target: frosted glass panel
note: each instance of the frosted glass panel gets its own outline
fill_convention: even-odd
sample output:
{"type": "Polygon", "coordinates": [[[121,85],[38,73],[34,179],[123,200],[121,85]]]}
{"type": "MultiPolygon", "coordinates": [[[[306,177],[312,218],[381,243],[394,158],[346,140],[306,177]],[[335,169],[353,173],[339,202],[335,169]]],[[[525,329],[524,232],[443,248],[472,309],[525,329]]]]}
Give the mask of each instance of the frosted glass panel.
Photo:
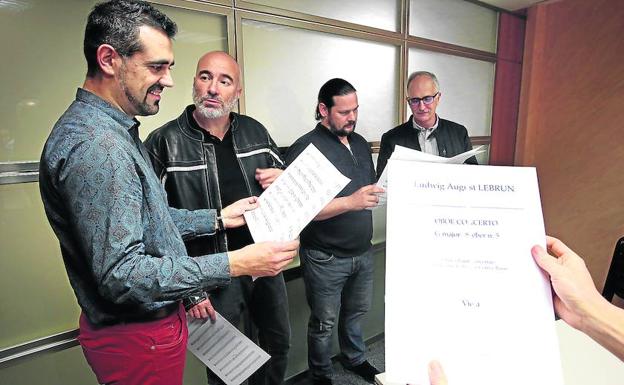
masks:
{"type": "Polygon", "coordinates": [[[79,309],[65,271],[57,239],[49,226],[42,206],[37,183],[0,185],[0,243],[2,247],[2,258],[0,258],[0,301],[3,309],[0,313],[0,348],[56,333],[77,328],[79,309]]]}
{"type": "Polygon", "coordinates": [[[393,31],[399,31],[399,26],[400,0],[343,0],[338,2],[334,0],[248,0],[252,3],[279,8],[286,10],[299,12],[363,25],[393,31]]]}
{"type": "MultiPolygon", "coordinates": [[[[38,160],[45,140],[54,123],[75,97],[76,89],[82,85],[86,71],[86,64],[82,51],[86,17],[97,0],[31,0],[9,2],[0,6],[0,33],[3,51],[3,64],[0,79],[4,92],[0,92],[0,162],[38,160]]],[[[171,119],[180,112],[185,104],[191,101],[191,82],[197,58],[208,49],[226,49],[226,26],[225,17],[211,15],[206,13],[163,6],[158,6],[177,22],[180,32],[174,44],[176,64],[173,76],[177,84],[175,88],[165,91],[160,114],[147,120],[141,133],[145,136],[150,129],[171,119]]]]}
{"type": "Polygon", "coordinates": [[[246,113],[263,123],[280,146],[289,146],[292,142],[315,126],[314,113],[319,89],[329,78],[340,77],[346,79],[357,89],[360,108],[356,131],[370,141],[380,140],[382,134],[395,125],[397,113],[398,62],[399,48],[396,46],[272,24],[243,20],[243,45],[246,113]]]}
{"type": "Polygon", "coordinates": [[[498,12],[463,0],[410,0],[409,34],[411,35],[491,52],[496,52],[498,12]]]}
{"type": "Polygon", "coordinates": [[[86,18],[96,0],[33,0],[31,1],[9,2],[0,7],[0,38],[2,42],[2,71],[0,71],[0,80],[3,90],[0,94],[0,161],[6,162],[11,161],[39,160],[42,147],[47,136],[54,123],[74,98],[77,87],[82,84],[86,71],[86,64],[82,52],[83,37],[86,18]]]}
{"type": "MultiPolygon", "coordinates": [[[[432,72],[437,76],[440,83],[440,90],[442,94],[437,112],[443,118],[457,122],[466,126],[470,136],[491,136],[492,105],[494,82],[494,63],[411,48],[408,55],[408,73],[419,70],[424,70],[432,72]]],[[[409,106],[406,110],[410,115],[409,106]]]]}

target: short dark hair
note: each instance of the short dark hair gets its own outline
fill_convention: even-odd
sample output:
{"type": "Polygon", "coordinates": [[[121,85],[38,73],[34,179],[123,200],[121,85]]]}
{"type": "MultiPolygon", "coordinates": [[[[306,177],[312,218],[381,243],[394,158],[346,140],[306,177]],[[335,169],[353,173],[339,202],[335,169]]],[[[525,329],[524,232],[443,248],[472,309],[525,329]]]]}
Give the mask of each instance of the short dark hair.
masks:
{"type": "Polygon", "coordinates": [[[99,70],[96,55],[98,47],[103,44],[110,44],[122,57],[128,57],[143,49],[139,39],[139,29],[142,25],[160,29],[166,33],[169,38],[173,38],[177,32],[177,25],[166,15],[147,2],[139,0],[112,0],[97,4],[89,14],[85,32],[83,48],[88,67],[86,76],[93,77],[99,70]]]}
{"type": "Polygon", "coordinates": [[[315,113],[315,118],[317,121],[322,119],[319,108],[319,104],[322,103],[330,110],[334,103],[333,96],[341,96],[349,94],[356,92],[356,89],[350,83],[343,79],[339,78],[333,78],[325,83],[320,89],[318,96],[318,100],[315,113]]]}

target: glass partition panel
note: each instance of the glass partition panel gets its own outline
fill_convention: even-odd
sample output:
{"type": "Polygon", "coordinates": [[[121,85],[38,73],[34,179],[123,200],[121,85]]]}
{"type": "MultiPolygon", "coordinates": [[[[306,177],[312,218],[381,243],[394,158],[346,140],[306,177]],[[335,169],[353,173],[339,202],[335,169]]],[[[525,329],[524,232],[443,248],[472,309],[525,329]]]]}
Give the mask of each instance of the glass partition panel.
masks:
{"type": "Polygon", "coordinates": [[[397,95],[399,47],[393,45],[256,21],[243,20],[242,35],[243,42],[245,95],[246,113],[264,123],[279,146],[289,146],[292,142],[315,126],[314,113],[319,89],[329,79],[339,77],[348,80],[358,90],[359,114],[356,130],[369,141],[380,140],[382,133],[395,126],[397,113],[397,95]]]}
{"type": "Polygon", "coordinates": [[[498,12],[473,3],[462,0],[410,0],[409,31],[410,35],[439,41],[490,52],[496,52],[498,12]]]}
{"type": "MultiPolygon", "coordinates": [[[[414,71],[423,70],[433,72],[437,77],[440,83],[441,97],[437,112],[441,117],[461,124],[467,127],[470,136],[490,136],[491,130],[492,106],[494,83],[494,63],[417,49],[410,47],[408,55],[408,74],[414,71]]],[[[411,113],[410,109],[406,108],[407,114],[411,113]]]]}
{"type": "MultiPolygon", "coordinates": [[[[86,71],[86,64],[82,50],[86,17],[97,0],[30,0],[28,1],[0,2],[0,33],[3,50],[3,69],[0,73],[0,81],[5,91],[0,94],[0,162],[38,160],[46,138],[57,119],[74,99],[76,88],[82,85],[86,71]]],[[[158,5],[177,23],[180,31],[175,41],[176,63],[174,72],[175,88],[165,91],[161,112],[156,117],[146,120],[142,134],[178,115],[185,104],[191,101],[191,82],[197,59],[204,51],[227,48],[226,17],[201,12],[158,5]]]]}
{"type": "Polygon", "coordinates": [[[3,68],[0,72],[0,81],[4,91],[0,93],[0,162],[38,160],[45,140],[54,123],[75,97],[76,89],[84,80],[86,69],[86,63],[82,52],[85,20],[96,0],[33,0],[0,2],[0,33],[3,50],[3,68]]]}
{"type": "Polygon", "coordinates": [[[391,31],[399,31],[400,21],[401,0],[387,0],[383,1],[375,0],[344,0],[337,2],[333,0],[318,0],[314,1],[304,0],[247,0],[251,3],[279,8],[290,11],[305,13],[311,15],[324,17],[391,31]]]}
{"type": "Polygon", "coordinates": [[[0,313],[0,348],[10,346],[41,337],[77,328],[79,309],[65,271],[57,239],[48,224],[39,194],[38,183],[25,183],[10,185],[0,185],[0,244],[2,244],[2,258],[0,258],[0,301],[3,309],[0,313]]]}

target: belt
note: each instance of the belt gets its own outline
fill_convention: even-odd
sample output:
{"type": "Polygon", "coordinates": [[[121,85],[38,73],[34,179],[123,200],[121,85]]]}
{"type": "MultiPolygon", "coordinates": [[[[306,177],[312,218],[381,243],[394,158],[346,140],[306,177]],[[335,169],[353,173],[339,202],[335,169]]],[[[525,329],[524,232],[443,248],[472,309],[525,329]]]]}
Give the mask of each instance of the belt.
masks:
{"type": "Polygon", "coordinates": [[[130,314],[118,317],[107,325],[107,326],[146,322],[156,321],[167,317],[178,311],[179,307],[179,302],[174,302],[174,303],[166,305],[160,308],[150,312],[138,314],[130,314]]]}
{"type": "MultiPolygon", "coordinates": [[[[175,301],[175,303],[164,306],[152,312],[140,315],[138,318],[139,322],[153,321],[162,319],[167,317],[176,312],[179,308],[179,303],[175,301]]],[[[133,321],[136,322],[138,321],[133,321]]]]}

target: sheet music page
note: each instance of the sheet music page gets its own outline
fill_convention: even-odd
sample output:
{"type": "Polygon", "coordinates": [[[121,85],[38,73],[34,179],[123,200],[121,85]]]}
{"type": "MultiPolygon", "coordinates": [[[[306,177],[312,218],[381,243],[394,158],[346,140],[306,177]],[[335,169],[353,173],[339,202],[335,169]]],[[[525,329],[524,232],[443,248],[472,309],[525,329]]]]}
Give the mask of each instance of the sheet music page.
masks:
{"type": "Polygon", "coordinates": [[[481,166],[475,167],[396,160],[390,160],[388,166],[387,248],[386,253],[385,333],[386,377],[389,382],[428,385],[427,364],[434,359],[440,361],[452,385],[563,385],[549,281],[534,262],[530,250],[533,245],[546,243],[536,172],[534,168],[481,166]]]}
{"type": "Polygon", "coordinates": [[[242,333],[219,314],[217,312],[217,317],[214,323],[209,320],[205,320],[188,317],[188,341],[187,348],[222,380],[228,385],[239,385],[263,365],[270,357],[267,353],[257,346],[242,333]]]}
{"type": "Polygon", "coordinates": [[[259,208],[244,213],[248,227],[255,242],[270,241],[285,241],[295,239],[307,224],[349,183],[350,179],[341,174],[331,163],[314,145],[310,144],[262,194],[259,198],[259,208]]]}
{"type": "MultiPolygon", "coordinates": [[[[426,153],[395,144],[395,148],[389,159],[408,160],[422,162],[427,162],[453,164],[462,164],[469,158],[485,151],[484,146],[480,146],[476,148],[449,158],[442,157],[426,153]]],[[[383,188],[387,191],[387,166],[382,173],[376,185],[383,188]]],[[[385,205],[387,197],[386,193],[379,194],[379,205],[385,205]]]]}

